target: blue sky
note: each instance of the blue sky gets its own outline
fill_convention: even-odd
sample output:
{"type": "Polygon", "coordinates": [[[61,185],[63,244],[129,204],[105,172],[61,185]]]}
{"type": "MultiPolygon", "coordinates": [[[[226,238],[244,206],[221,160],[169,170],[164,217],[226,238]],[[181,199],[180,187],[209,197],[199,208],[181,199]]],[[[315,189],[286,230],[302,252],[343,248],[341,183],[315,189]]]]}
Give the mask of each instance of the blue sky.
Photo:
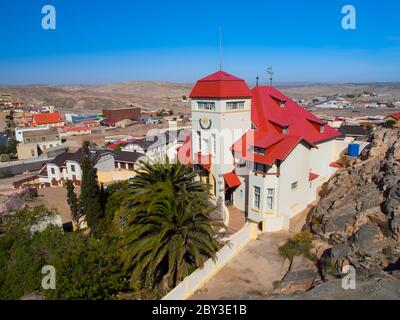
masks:
{"type": "Polygon", "coordinates": [[[217,70],[219,65],[219,28],[223,27],[223,69],[252,82],[257,75],[266,82],[266,68],[272,64],[277,82],[347,82],[400,81],[400,0],[328,0],[288,0],[284,1],[254,0],[238,1],[146,0],[0,0],[0,84],[49,84],[102,83],[135,80],[156,80],[190,82],[217,70]],[[41,8],[47,4],[53,4],[57,11],[57,30],[46,31],[41,28],[41,8]],[[357,11],[357,30],[343,30],[341,26],[341,8],[347,4],[353,5],[357,11]]]}

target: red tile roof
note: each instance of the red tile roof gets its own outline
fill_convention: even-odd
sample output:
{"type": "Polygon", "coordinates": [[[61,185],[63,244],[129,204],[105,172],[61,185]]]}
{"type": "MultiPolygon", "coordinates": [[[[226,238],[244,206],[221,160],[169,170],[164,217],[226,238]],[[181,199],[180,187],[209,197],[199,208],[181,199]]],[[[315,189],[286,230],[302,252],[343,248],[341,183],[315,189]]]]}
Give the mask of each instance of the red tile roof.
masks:
{"type": "Polygon", "coordinates": [[[190,98],[214,98],[218,99],[241,98],[250,98],[252,94],[245,81],[227,73],[222,71],[219,71],[198,81],[190,94],[190,98]]]}
{"type": "Polygon", "coordinates": [[[280,92],[276,88],[265,86],[267,87],[257,87],[252,90],[253,95],[252,104],[252,121],[259,131],[270,134],[282,132],[273,124],[276,123],[288,127],[288,134],[302,137],[312,143],[316,143],[335,138],[340,136],[340,133],[328,125],[323,121],[294,102],[280,92]],[[274,96],[286,101],[285,106],[281,107],[274,96]],[[320,133],[320,126],[324,126],[324,132],[320,133]]]}
{"type": "Polygon", "coordinates": [[[233,172],[231,172],[223,175],[225,180],[225,181],[229,188],[235,188],[241,185],[241,182],[237,175],[233,172]]]}
{"type": "Polygon", "coordinates": [[[284,161],[299,143],[304,142],[309,149],[315,146],[301,137],[279,134],[275,134],[270,138],[269,145],[264,145],[258,141],[258,137],[263,136],[268,137],[268,135],[262,133],[250,131],[234,144],[231,149],[233,151],[236,158],[268,165],[273,165],[277,160],[284,161]],[[254,153],[252,148],[255,146],[267,149],[265,155],[254,153]],[[272,141],[275,137],[275,142],[272,141]]]}
{"type": "Polygon", "coordinates": [[[47,113],[35,114],[33,117],[33,123],[36,125],[53,124],[62,122],[61,116],[60,113],[56,112],[58,113],[47,113]]]}
{"type": "Polygon", "coordinates": [[[309,174],[309,180],[310,182],[318,178],[319,176],[318,174],[311,172],[309,174]]]}
{"type": "Polygon", "coordinates": [[[344,167],[339,163],[337,162],[332,162],[330,165],[330,167],[336,168],[340,169],[344,167]]]}
{"type": "Polygon", "coordinates": [[[398,113],[391,114],[387,117],[391,117],[395,119],[400,120],[400,112],[396,112],[398,113]]]}
{"type": "Polygon", "coordinates": [[[119,148],[120,144],[109,144],[107,148],[111,150],[115,150],[115,149],[119,148]]]}

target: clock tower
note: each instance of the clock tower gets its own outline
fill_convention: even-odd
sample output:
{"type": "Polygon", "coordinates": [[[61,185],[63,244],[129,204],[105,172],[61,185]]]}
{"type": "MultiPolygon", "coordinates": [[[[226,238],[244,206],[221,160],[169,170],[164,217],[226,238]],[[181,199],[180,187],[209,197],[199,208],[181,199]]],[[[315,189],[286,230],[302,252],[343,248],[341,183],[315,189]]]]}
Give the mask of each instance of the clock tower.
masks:
{"type": "Polygon", "coordinates": [[[232,155],[231,146],[247,132],[251,129],[251,92],[244,80],[238,78],[223,71],[220,71],[198,81],[190,94],[192,114],[192,130],[191,149],[192,163],[206,164],[203,162],[212,162],[207,164],[208,167],[215,180],[215,195],[217,199],[225,196],[226,186],[224,179],[224,175],[231,173],[235,168],[234,158],[232,155]]]}

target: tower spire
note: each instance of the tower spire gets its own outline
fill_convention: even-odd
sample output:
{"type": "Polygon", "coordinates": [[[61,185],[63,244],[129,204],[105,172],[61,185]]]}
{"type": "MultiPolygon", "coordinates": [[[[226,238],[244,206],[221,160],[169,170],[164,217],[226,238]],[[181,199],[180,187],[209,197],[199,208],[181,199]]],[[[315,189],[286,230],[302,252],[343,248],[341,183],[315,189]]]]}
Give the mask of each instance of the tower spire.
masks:
{"type": "Polygon", "coordinates": [[[222,71],[223,60],[222,51],[222,39],[223,35],[222,31],[222,27],[220,27],[219,30],[219,70],[222,71]]]}

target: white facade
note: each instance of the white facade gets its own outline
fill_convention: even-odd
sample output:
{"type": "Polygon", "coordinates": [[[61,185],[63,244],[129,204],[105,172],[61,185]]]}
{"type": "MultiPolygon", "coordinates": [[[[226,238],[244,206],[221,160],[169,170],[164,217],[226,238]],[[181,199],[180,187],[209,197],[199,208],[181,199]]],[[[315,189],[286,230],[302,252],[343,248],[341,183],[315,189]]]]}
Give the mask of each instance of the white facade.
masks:
{"type": "Polygon", "coordinates": [[[23,142],[24,137],[24,133],[26,132],[37,131],[42,131],[46,129],[47,128],[39,127],[34,127],[36,128],[31,127],[29,128],[15,128],[15,136],[17,141],[19,142],[23,142]]]}
{"type": "MultiPolygon", "coordinates": [[[[337,161],[341,152],[347,147],[349,141],[337,140],[337,134],[331,132],[327,139],[323,139],[326,128],[324,122],[318,120],[299,112],[299,121],[318,121],[315,129],[321,137],[315,137],[316,144],[300,139],[294,145],[292,150],[287,150],[281,145],[277,147],[286,151],[278,156],[284,158],[274,158],[272,165],[256,164],[249,160],[235,159],[231,147],[248,132],[256,129],[252,127],[251,111],[252,105],[251,99],[236,98],[226,99],[198,98],[194,96],[191,102],[192,112],[191,163],[202,165],[210,175],[203,173],[206,177],[206,181],[212,185],[210,177],[215,181],[215,198],[224,200],[227,204],[232,205],[246,213],[249,220],[258,222],[261,230],[265,232],[273,232],[289,228],[290,219],[305,210],[310,204],[316,200],[318,190],[332,175],[337,169],[331,166],[332,162],[337,161]],[[209,157],[212,160],[208,163],[200,163],[209,157]]],[[[263,129],[258,136],[261,144],[265,137],[267,147],[249,144],[249,140],[245,140],[246,145],[243,149],[260,155],[260,160],[267,156],[271,149],[278,142],[269,141],[278,135],[274,132],[269,136],[270,129],[263,129]],[[260,149],[264,151],[254,151],[260,149]]],[[[279,116],[276,106],[272,105],[275,115],[271,115],[271,119],[267,117],[264,121],[277,121],[285,124],[286,118],[279,116]]],[[[288,128],[282,127],[282,136],[300,137],[291,131],[293,127],[288,123],[288,128]]],[[[274,100],[280,102],[280,108],[286,108],[286,100],[274,100]]],[[[306,134],[309,127],[308,122],[304,125],[306,134]]]]}
{"type": "Polygon", "coordinates": [[[233,171],[235,167],[233,155],[228,149],[248,131],[251,129],[251,99],[238,99],[220,100],[194,99],[191,101],[192,109],[192,149],[193,163],[196,163],[198,154],[204,156],[211,155],[214,177],[216,181],[216,198],[225,197],[225,183],[223,175],[233,171]],[[235,105],[236,109],[229,108],[229,104],[235,105]]]}

